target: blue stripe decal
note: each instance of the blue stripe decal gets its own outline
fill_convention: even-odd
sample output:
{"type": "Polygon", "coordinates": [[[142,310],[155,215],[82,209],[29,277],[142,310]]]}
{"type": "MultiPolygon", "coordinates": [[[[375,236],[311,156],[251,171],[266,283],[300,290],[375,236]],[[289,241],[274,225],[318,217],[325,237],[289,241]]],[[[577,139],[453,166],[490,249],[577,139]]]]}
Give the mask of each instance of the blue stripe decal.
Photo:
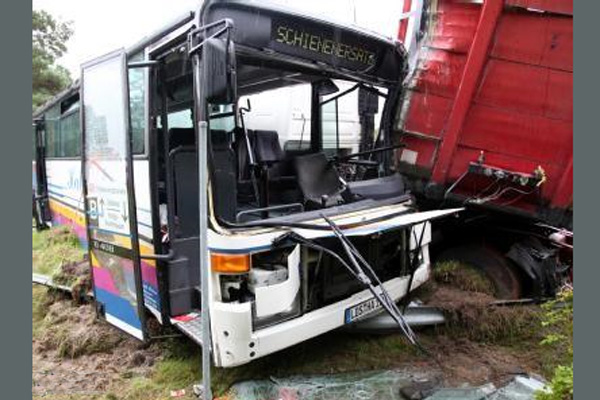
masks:
{"type": "MultiPolygon", "coordinates": [[[[69,199],[77,202],[78,203],[82,203],[82,201],[81,200],[77,200],[71,197],[64,195],[60,193],[48,190],[48,193],[52,195],[56,195],[56,196],[69,199]]],[[[152,226],[145,223],[139,220],[138,219],[138,224],[147,228],[152,229],[152,226]]],[[[83,212],[84,210],[78,207],[75,209],[80,212],[83,212]]],[[[73,206],[66,204],[63,205],[73,208],[73,206]]],[[[143,210],[138,208],[137,207],[137,211],[145,211],[143,210]]],[[[150,213],[150,211],[149,210],[145,210],[146,212],[150,213]]]]}
{"type": "Polygon", "coordinates": [[[96,287],[95,290],[96,300],[104,304],[105,312],[131,326],[141,330],[142,328],[140,319],[138,318],[137,311],[131,303],[127,300],[107,291],[96,287]]]}
{"type": "Polygon", "coordinates": [[[55,195],[59,197],[66,198],[70,200],[74,201],[78,203],[82,203],[82,199],[76,199],[66,195],[62,193],[57,192],[52,190],[48,190],[48,193],[51,194],[55,195]]]}
{"type": "Polygon", "coordinates": [[[239,249],[225,249],[219,248],[209,247],[209,251],[212,252],[224,254],[245,254],[253,252],[264,251],[268,250],[272,248],[272,245],[265,245],[261,246],[249,248],[239,249]]]}
{"type": "Polygon", "coordinates": [[[101,228],[95,227],[90,228],[96,231],[110,234],[114,234],[125,237],[129,238],[132,236],[129,234],[123,233],[101,228]]]}

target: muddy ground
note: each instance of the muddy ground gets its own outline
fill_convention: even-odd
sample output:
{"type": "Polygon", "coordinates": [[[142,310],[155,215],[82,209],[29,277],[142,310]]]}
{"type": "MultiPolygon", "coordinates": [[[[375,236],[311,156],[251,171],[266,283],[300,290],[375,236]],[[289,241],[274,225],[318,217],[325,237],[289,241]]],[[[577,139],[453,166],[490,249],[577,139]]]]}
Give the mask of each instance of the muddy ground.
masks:
{"type": "MultiPolygon", "coordinates": [[[[32,394],[38,396],[72,394],[87,395],[98,395],[108,393],[115,383],[129,377],[147,375],[156,361],[161,355],[160,349],[155,345],[144,347],[136,340],[97,320],[93,308],[90,304],[79,304],[65,296],[53,295],[48,299],[44,299],[47,309],[43,322],[43,328],[32,340],[33,355],[32,394]]],[[[46,291],[46,288],[36,288],[37,292],[46,291]]]]}
{"type": "MultiPolygon", "coordinates": [[[[541,312],[538,306],[500,307],[490,305],[494,300],[488,284],[477,275],[451,265],[434,270],[434,278],[412,296],[443,309],[448,320],[444,326],[420,330],[417,335],[428,354],[419,351],[399,335],[370,335],[341,331],[332,332],[237,368],[214,370],[212,381],[215,394],[226,397],[227,390],[234,382],[242,380],[394,369],[405,369],[439,374],[447,386],[478,385],[490,382],[501,384],[516,374],[531,373],[546,375],[557,361],[554,354],[538,345],[544,334],[540,321],[541,312]]],[[[82,254],[77,241],[68,231],[58,228],[33,235],[33,262],[36,272],[47,274],[74,291],[73,298],[34,285],[32,293],[32,348],[33,352],[32,393],[34,398],[57,400],[69,399],[138,400],[165,399],[177,394],[191,400],[191,386],[200,379],[200,349],[184,337],[171,330],[161,330],[156,323],[151,327],[151,336],[162,338],[143,344],[98,319],[92,306],[81,299],[90,289],[87,262],[81,262],[82,254]]]]}
{"type": "MultiPolygon", "coordinates": [[[[247,366],[228,371],[222,376],[216,375],[218,393],[223,394],[228,386],[236,380],[300,374],[313,374],[385,369],[406,369],[440,373],[447,386],[459,386],[464,384],[479,385],[491,382],[499,384],[520,373],[542,374],[544,370],[537,335],[532,332],[525,334],[518,329],[533,329],[531,318],[535,311],[518,311],[527,317],[529,325],[498,334],[496,321],[502,321],[504,311],[486,306],[490,296],[463,292],[457,289],[437,286],[428,300],[434,304],[442,302],[448,311],[450,323],[447,327],[421,330],[419,335],[424,346],[432,356],[425,355],[412,348],[398,335],[380,336],[334,332],[255,362],[247,366]],[[471,321],[482,323],[494,325],[483,329],[470,326],[471,321]],[[475,312],[473,302],[487,303],[475,312]]],[[[96,320],[93,308],[88,304],[79,304],[63,296],[52,296],[47,302],[42,331],[33,339],[33,381],[32,392],[35,397],[55,399],[69,398],[78,399],[136,399],[136,391],[131,389],[140,378],[153,379],[155,366],[171,354],[174,347],[190,352],[189,356],[199,366],[200,359],[196,350],[183,338],[155,342],[146,346],[104,323],[96,320]]],[[[170,398],[170,389],[157,396],[147,398],[170,398]]],[[[190,398],[191,386],[190,382],[180,389],[186,389],[186,398],[190,398]]]]}

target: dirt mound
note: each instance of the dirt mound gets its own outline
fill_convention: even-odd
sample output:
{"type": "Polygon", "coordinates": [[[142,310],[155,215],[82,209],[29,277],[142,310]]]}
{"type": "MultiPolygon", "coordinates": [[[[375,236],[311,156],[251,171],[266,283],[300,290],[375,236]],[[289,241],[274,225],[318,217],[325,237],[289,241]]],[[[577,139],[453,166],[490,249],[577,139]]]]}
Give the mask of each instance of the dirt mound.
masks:
{"type": "Polygon", "coordinates": [[[64,358],[75,358],[79,356],[105,352],[109,351],[126,339],[121,333],[102,324],[97,321],[95,313],[91,305],[83,305],[79,307],[75,307],[67,301],[59,301],[51,305],[43,321],[45,328],[39,339],[39,345],[43,351],[56,350],[59,357],[64,358]]]}
{"type": "Polygon", "coordinates": [[[33,341],[33,382],[32,393],[36,396],[69,394],[98,395],[110,388],[115,382],[150,374],[151,368],[161,356],[161,348],[157,345],[145,345],[104,322],[97,320],[93,307],[89,304],[79,305],[66,298],[60,298],[55,294],[41,302],[40,307],[45,307],[44,318],[37,322],[36,330],[40,332],[33,341]]]}
{"type": "Polygon", "coordinates": [[[497,385],[501,385],[514,376],[526,373],[540,373],[540,365],[534,353],[528,349],[522,349],[495,345],[472,341],[467,338],[459,338],[439,333],[433,337],[429,336],[425,340],[427,348],[434,355],[435,361],[429,360],[420,367],[427,369],[439,370],[444,378],[445,385],[457,387],[467,384],[476,386],[491,382],[497,385]]]}
{"type": "Polygon", "coordinates": [[[68,262],[60,265],[59,269],[52,277],[55,283],[66,286],[71,288],[72,299],[79,302],[86,297],[92,292],[92,287],[91,274],[88,260],[78,262],[68,262]]]}
{"type": "Polygon", "coordinates": [[[469,338],[470,340],[488,342],[510,342],[514,340],[521,340],[531,338],[539,333],[541,312],[538,306],[501,306],[493,304],[496,299],[489,294],[467,291],[444,285],[437,285],[437,289],[428,300],[428,304],[439,308],[444,312],[447,321],[444,328],[450,335],[469,338]]]}

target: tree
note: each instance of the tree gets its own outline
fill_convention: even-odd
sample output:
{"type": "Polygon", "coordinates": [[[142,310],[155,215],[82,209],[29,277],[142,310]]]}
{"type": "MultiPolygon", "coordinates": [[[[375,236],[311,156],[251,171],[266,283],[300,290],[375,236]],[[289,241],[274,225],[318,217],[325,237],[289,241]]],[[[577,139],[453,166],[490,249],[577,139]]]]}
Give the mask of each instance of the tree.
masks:
{"type": "Polygon", "coordinates": [[[57,20],[51,15],[45,11],[41,10],[33,10],[32,22],[32,106],[34,110],[53,96],[66,88],[71,82],[71,77],[69,72],[66,68],[55,64],[56,60],[62,56],[67,50],[66,43],[73,33],[71,26],[72,22],[64,22],[57,20]]]}

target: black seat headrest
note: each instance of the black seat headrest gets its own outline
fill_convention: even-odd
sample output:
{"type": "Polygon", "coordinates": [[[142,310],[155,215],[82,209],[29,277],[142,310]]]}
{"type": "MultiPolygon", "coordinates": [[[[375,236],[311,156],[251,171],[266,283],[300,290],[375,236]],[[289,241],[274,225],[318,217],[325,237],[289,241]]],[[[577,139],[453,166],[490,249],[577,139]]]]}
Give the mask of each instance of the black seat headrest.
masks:
{"type": "Polygon", "coordinates": [[[260,130],[255,130],[255,152],[258,162],[267,163],[272,163],[282,161],[285,157],[284,153],[279,142],[278,132],[274,131],[260,130]]]}
{"type": "Polygon", "coordinates": [[[211,143],[214,149],[220,149],[229,148],[231,141],[230,133],[225,130],[211,129],[210,132],[211,143]]]}
{"type": "Polygon", "coordinates": [[[193,128],[170,128],[168,132],[169,134],[169,138],[170,150],[181,146],[195,146],[195,133],[193,128]]]}

